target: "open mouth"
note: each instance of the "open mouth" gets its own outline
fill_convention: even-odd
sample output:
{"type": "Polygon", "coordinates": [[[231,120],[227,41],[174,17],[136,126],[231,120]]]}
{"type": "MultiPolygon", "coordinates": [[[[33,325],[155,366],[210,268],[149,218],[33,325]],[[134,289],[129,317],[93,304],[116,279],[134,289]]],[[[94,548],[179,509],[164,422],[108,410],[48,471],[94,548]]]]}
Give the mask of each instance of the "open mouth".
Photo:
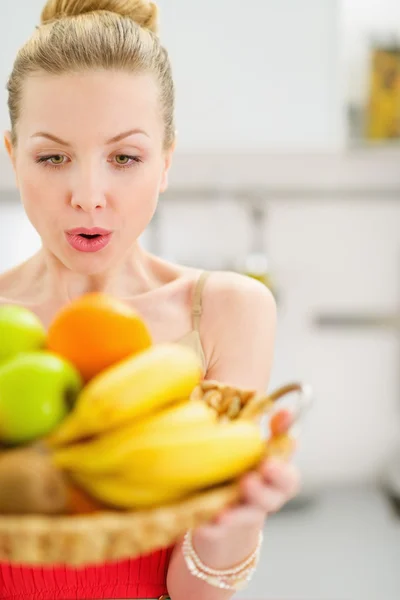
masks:
{"type": "Polygon", "coordinates": [[[71,247],[80,252],[97,252],[107,246],[111,239],[112,232],[98,228],[93,228],[92,231],[82,228],[71,230],[66,232],[66,238],[71,247]]]}

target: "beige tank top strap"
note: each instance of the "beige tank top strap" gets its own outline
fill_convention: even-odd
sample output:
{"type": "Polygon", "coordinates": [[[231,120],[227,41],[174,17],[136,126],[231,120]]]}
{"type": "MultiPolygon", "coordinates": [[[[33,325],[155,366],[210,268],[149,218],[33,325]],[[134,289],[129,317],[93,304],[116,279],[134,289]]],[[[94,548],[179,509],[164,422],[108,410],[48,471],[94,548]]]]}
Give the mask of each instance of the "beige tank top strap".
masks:
{"type": "Polygon", "coordinates": [[[202,312],[202,296],[203,290],[206,280],[210,274],[208,271],[202,271],[199,277],[195,287],[193,295],[192,315],[193,329],[199,332],[200,320],[202,312]]]}

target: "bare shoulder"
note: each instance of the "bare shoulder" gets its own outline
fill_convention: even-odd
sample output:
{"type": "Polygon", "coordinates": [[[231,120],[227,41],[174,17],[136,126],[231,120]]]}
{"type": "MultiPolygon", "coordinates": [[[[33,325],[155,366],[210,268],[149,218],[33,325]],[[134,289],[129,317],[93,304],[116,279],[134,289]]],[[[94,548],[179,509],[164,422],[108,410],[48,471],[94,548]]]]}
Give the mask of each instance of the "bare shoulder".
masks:
{"type": "Polygon", "coordinates": [[[212,272],[204,289],[203,302],[204,309],[202,325],[202,337],[208,359],[208,367],[207,378],[227,381],[234,385],[256,389],[265,389],[269,379],[274,347],[276,323],[276,303],[271,291],[260,282],[240,274],[229,272],[212,272]]]}
{"type": "Polygon", "coordinates": [[[216,271],[211,274],[204,291],[204,302],[209,305],[207,310],[214,312],[221,308],[230,312],[246,309],[251,310],[258,307],[262,311],[266,310],[275,314],[276,308],[275,300],[270,290],[259,281],[238,273],[225,271],[216,271]]]}

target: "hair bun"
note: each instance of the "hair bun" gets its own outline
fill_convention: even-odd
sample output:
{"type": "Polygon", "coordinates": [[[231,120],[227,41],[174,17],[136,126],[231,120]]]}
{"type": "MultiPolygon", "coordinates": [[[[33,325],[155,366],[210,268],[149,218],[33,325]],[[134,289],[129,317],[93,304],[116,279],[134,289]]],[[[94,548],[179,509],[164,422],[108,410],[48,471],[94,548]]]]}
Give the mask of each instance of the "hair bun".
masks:
{"type": "Polygon", "coordinates": [[[41,14],[41,23],[43,24],[66,17],[72,16],[76,16],[87,13],[99,11],[105,11],[112,12],[124,17],[129,17],[142,27],[158,34],[158,9],[156,5],[148,0],[48,0],[41,14]]]}

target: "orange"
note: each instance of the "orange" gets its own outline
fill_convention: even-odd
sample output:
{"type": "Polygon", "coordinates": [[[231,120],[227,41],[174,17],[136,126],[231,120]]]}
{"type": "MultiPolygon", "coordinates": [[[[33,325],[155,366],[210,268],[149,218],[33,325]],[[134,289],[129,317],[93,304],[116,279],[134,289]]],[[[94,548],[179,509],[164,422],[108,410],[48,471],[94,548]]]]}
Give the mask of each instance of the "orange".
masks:
{"type": "Polygon", "coordinates": [[[49,350],[53,351],[71,361],[80,372],[86,382],[105,369],[131,355],[142,351],[151,346],[152,342],[150,333],[144,321],[136,311],[122,301],[103,293],[95,292],[86,294],[69,304],[58,312],[50,325],[47,338],[47,346],[49,350]]]}
{"type": "Polygon", "coordinates": [[[79,487],[75,485],[72,481],[67,481],[67,492],[66,513],[70,515],[75,515],[92,514],[106,509],[102,504],[95,500],[79,487]]]}

